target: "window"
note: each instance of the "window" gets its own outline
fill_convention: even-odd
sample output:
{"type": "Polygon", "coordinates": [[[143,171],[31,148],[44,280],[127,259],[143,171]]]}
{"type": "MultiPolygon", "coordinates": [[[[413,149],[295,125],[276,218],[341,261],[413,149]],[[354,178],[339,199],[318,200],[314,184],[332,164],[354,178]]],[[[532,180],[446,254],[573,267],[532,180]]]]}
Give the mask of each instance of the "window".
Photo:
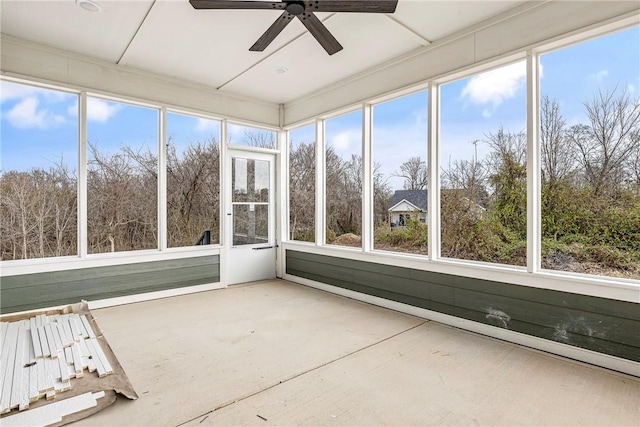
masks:
{"type": "Polygon", "coordinates": [[[325,121],[326,161],[326,243],[344,246],[361,247],[362,185],[362,112],[359,110],[354,112],[343,115],[325,121]]]}
{"type": "Polygon", "coordinates": [[[290,240],[315,242],[315,189],[316,161],[315,146],[316,129],[313,124],[289,131],[289,182],[290,240]]]}
{"type": "Polygon", "coordinates": [[[443,257],[525,266],[527,229],[526,213],[526,65],[522,61],[443,85],[441,89],[441,126],[440,147],[441,159],[441,253],[443,257]]]}
{"type": "Polygon", "coordinates": [[[227,141],[229,144],[242,145],[252,147],[274,149],[276,148],[276,133],[275,131],[241,125],[231,123],[227,123],[227,141]]]}
{"type": "Polygon", "coordinates": [[[158,158],[157,154],[158,138],[158,110],[91,97],[87,97],[87,185],[88,189],[87,204],[88,253],[115,252],[157,248],[157,191],[158,158]]]}
{"type": "Polygon", "coordinates": [[[541,252],[542,267],[547,269],[628,278],[640,279],[640,96],[640,26],[542,55],[539,62],[543,71],[540,82],[541,199],[541,252]]]}
{"type": "Polygon", "coordinates": [[[373,191],[374,249],[420,254],[427,254],[428,233],[426,224],[427,212],[427,110],[428,100],[426,92],[423,91],[373,106],[373,191]]]}
{"type": "Polygon", "coordinates": [[[0,80],[2,122],[0,128],[0,154],[2,168],[0,172],[1,260],[26,259],[73,255],[77,254],[77,180],[78,150],[78,95],[0,80]]]}
{"type": "Polygon", "coordinates": [[[167,113],[166,119],[167,135],[167,229],[168,247],[179,247],[219,243],[220,229],[220,122],[218,121],[173,113],[167,113]]]}

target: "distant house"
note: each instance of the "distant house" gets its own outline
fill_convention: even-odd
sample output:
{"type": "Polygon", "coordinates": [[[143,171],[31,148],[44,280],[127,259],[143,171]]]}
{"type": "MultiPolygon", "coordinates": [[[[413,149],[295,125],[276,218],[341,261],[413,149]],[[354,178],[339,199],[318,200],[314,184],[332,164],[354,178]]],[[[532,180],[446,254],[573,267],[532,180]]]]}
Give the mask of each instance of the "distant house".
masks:
{"type": "Polygon", "coordinates": [[[417,217],[419,221],[425,223],[427,218],[427,190],[396,190],[392,197],[391,206],[388,210],[389,216],[389,222],[391,227],[400,226],[405,226],[409,217],[417,217]]]}

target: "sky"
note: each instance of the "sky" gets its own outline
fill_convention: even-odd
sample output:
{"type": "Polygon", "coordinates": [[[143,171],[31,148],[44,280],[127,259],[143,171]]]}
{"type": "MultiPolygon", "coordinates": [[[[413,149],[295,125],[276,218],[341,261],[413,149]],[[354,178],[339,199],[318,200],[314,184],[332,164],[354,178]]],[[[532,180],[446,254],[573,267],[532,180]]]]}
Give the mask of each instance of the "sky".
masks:
{"type": "MultiPolygon", "coordinates": [[[[62,161],[72,170],[77,169],[78,99],[76,94],[37,88],[2,80],[0,84],[0,167],[3,172],[14,170],[24,171],[36,167],[47,168],[62,161]]],[[[481,159],[487,154],[486,135],[502,127],[511,132],[526,131],[526,82],[525,65],[523,61],[441,85],[441,165],[445,166],[456,159],[471,159],[474,154],[474,140],[481,159]]],[[[559,101],[562,115],[570,125],[584,121],[584,102],[599,90],[626,90],[636,99],[640,94],[640,28],[636,27],[541,55],[541,93],[559,101]]],[[[426,160],[427,110],[427,92],[423,91],[374,106],[373,112],[373,156],[394,189],[402,188],[402,180],[391,177],[409,157],[418,156],[426,160]]],[[[158,110],[88,97],[87,135],[90,142],[107,151],[115,153],[122,144],[157,152],[158,124],[158,110]]],[[[361,115],[360,110],[326,121],[326,142],[345,158],[361,153],[361,115]]],[[[167,133],[179,149],[192,142],[220,138],[220,122],[171,113],[167,121],[167,133]]],[[[228,133],[231,143],[247,144],[247,126],[229,125],[228,133]]],[[[291,131],[292,143],[315,141],[314,126],[291,131]]],[[[267,139],[273,137],[273,131],[259,131],[267,139]]]]}

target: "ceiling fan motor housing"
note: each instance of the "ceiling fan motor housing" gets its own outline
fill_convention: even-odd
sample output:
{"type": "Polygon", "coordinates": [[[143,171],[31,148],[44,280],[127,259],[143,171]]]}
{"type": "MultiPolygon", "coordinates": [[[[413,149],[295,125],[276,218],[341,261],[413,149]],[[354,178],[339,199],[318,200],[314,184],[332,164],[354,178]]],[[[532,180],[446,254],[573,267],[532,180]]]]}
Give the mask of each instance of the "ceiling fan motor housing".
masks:
{"type": "Polygon", "coordinates": [[[297,16],[301,14],[305,11],[305,6],[303,2],[301,1],[288,1],[287,0],[285,9],[288,13],[292,15],[297,16]]]}

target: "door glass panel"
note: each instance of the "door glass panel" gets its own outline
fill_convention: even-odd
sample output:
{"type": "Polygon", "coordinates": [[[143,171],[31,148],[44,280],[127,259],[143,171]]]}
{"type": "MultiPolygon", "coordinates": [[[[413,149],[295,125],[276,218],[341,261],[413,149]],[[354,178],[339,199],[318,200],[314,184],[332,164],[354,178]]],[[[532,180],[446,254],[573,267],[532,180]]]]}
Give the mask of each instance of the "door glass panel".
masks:
{"type": "Polygon", "coordinates": [[[232,158],[232,202],[263,202],[268,203],[269,199],[269,161],[238,158],[232,158]]]}
{"type": "Polygon", "coordinates": [[[269,161],[238,158],[232,158],[232,193],[233,215],[233,246],[259,244],[267,244],[269,240],[269,214],[270,168],[269,161]]]}

